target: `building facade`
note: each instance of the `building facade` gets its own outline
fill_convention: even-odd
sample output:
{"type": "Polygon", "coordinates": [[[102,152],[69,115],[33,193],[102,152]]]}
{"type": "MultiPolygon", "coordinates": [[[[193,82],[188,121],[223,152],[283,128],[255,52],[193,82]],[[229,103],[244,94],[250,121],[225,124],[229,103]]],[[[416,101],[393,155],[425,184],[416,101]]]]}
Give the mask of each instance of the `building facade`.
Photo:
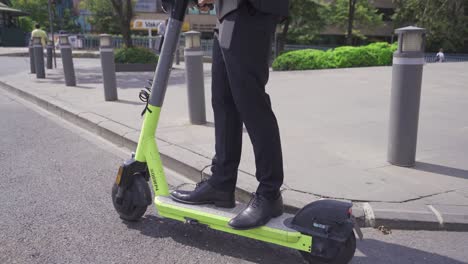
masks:
{"type": "Polygon", "coordinates": [[[0,3],[0,46],[26,46],[26,32],[22,31],[19,26],[18,17],[28,15],[25,12],[12,8],[1,2],[0,3]]]}

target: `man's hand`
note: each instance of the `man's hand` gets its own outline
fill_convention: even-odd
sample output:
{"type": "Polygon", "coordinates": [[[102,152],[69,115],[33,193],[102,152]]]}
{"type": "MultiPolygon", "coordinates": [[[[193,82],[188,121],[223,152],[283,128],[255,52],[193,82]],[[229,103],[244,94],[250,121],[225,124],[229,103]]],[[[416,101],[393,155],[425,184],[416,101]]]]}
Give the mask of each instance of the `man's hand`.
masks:
{"type": "Polygon", "coordinates": [[[203,12],[207,12],[210,11],[210,6],[209,8],[208,4],[214,4],[214,0],[198,0],[198,6],[197,6],[199,10],[203,12]]]}

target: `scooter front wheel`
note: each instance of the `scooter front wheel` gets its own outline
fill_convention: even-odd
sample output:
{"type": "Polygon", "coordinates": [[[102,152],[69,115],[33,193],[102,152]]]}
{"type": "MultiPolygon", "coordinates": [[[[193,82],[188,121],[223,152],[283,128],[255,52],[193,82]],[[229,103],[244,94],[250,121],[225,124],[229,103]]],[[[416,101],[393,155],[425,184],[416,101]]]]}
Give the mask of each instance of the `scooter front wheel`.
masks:
{"type": "Polygon", "coordinates": [[[346,264],[350,262],[353,257],[355,253],[356,247],[356,238],[353,231],[348,238],[344,244],[340,249],[337,255],[332,259],[325,259],[314,255],[308,252],[300,251],[301,254],[306,261],[311,264],[346,264]]]}
{"type": "Polygon", "coordinates": [[[151,192],[145,179],[140,175],[136,174],[132,184],[124,193],[121,201],[117,201],[117,195],[119,186],[115,183],[113,184],[112,189],[112,199],[115,210],[117,211],[121,219],[128,221],[136,221],[140,219],[145,213],[149,204],[143,201],[151,201],[151,192]]]}

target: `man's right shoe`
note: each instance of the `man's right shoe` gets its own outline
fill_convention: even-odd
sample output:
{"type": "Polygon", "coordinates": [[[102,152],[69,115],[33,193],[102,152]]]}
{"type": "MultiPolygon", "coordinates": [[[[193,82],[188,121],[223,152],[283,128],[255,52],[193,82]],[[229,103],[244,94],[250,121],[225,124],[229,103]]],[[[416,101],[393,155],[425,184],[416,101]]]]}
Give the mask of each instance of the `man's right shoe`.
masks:
{"type": "Polygon", "coordinates": [[[171,197],[173,200],[181,203],[198,205],[201,204],[213,204],[218,207],[229,208],[235,207],[235,197],[234,192],[221,191],[214,188],[205,180],[197,184],[195,189],[192,191],[176,190],[171,192],[171,197]]]}

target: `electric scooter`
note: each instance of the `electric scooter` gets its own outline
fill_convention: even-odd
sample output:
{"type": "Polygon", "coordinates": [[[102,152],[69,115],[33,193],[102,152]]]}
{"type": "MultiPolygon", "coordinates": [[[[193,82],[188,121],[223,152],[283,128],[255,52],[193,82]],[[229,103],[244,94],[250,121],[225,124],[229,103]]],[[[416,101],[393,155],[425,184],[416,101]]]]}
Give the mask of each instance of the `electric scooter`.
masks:
{"type": "Polygon", "coordinates": [[[351,211],[352,203],[333,200],[318,200],[307,205],[301,209],[294,215],[285,213],[278,217],[272,219],[264,226],[247,230],[238,230],[231,228],[228,224],[229,220],[237,215],[246,205],[237,202],[235,209],[217,208],[213,205],[191,205],[179,203],[172,200],[169,195],[169,190],[159,152],[156,144],[155,135],[177,44],[188,5],[190,0],[163,0],[163,8],[170,12],[170,16],[159,61],[151,85],[150,93],[140,93],[140,98],[146,100],[146,106],[144,112],[144,119],[139,140],[135,154],[120,166],[112,190],[112,199],[114,207],[122,219],[128,221],[136,221],[144,215],[148,206],[154,202],[159,216],[195,225],[202,225],[220,231],[282,246],[298,250],[309,263],[326,263],[343,264],[347,263],[353,258],[356,247],[356,239],[354,231],[362,238],[362,234],[355,222],[351,211]],[[151,182],[154,193],[153,201],[148,182],[151,182]]]}

